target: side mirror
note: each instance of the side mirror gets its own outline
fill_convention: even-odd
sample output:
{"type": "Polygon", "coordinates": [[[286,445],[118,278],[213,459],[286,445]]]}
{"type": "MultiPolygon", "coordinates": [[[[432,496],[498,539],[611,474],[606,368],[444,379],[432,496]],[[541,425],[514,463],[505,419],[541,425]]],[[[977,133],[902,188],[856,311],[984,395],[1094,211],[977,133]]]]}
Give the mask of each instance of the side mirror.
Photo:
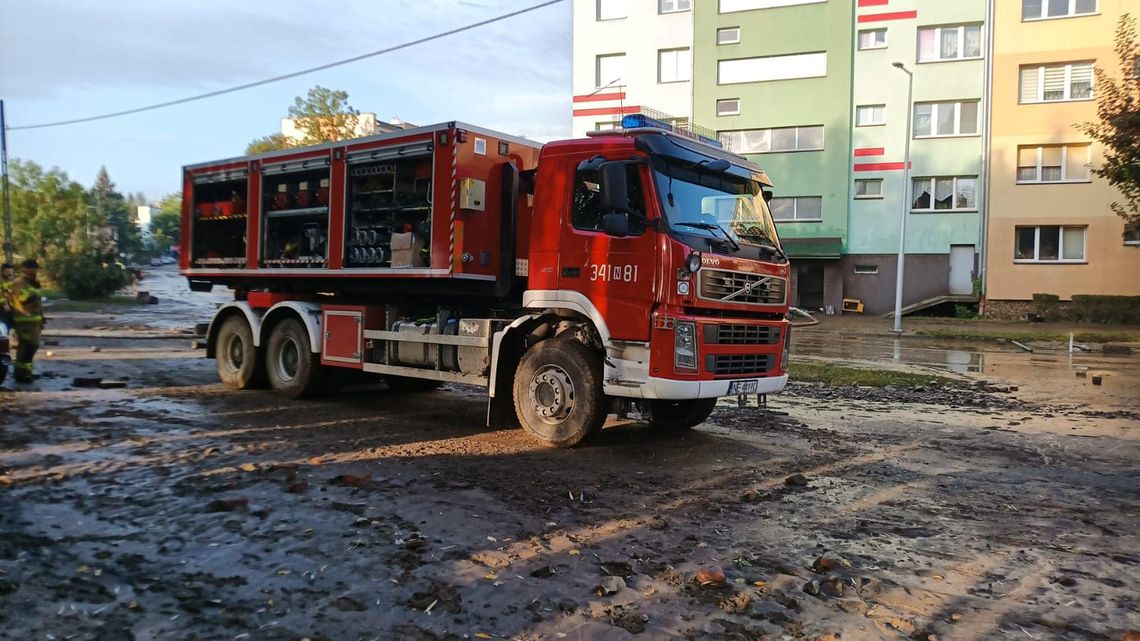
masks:
{"type": "Polygon", "coordinates": [[[774,196],[774,192],[763,190],[763,197],[766,203],[770,203],[774,196]]]}
{"type": "Polygon", "coordinates": [[[603,232],[610,236],[619,237],[624,237],[629,235],[630,224],[627,212],[614,212],[605,214],[602,218],[601,224],[601,228],[603,232]]]}
{"type": "Polygon", "coordinates": [[[625,212],[629,211],[629,191],[627,181],[626,167],[624,163],[618,162],[606,162],[599,167],[600,178],[600,207],[606,213],[616,211],[625,212]]]}

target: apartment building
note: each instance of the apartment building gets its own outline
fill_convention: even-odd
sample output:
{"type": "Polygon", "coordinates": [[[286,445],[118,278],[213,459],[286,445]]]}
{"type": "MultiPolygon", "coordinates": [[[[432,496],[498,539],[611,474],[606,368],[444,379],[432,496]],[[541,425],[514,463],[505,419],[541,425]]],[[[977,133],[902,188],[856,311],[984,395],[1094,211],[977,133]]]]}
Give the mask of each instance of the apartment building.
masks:
{"type": "Polygon", "coordinates": [[[1120,193],[1089,171],[1101,162],[1103,150],[1079,130],[1079,124],[1096,119],[1094,68],[1118,75],[1119,62],[1113,48],[1113,35],[1121,14],[1140,9],[1135,0],[1019,0],[996,2],[993,62],[993,103],[988,237],[985,270],[988,315],[1015,317],[1025,312],[1033,293],[1057,294],[1065,301],[1075,294],[1140,295],[1140,233],[1126,231],[1123,221],[1108,206],[1120,193]]]}
{"type": "Polygon", "coordinates": [[[576,137],[584,136],[585,132],[614,127],[623,114],[650,111],[665,115],[678,124],[690,123],[692,98],[692,10],[698,0],[574,0],[572,14],[573,28],[572,75],[573,109],[572,133],[576,137]]]}
{"type": "Polygon", "coordinates": [[[760,164],[776,183],[776,196],[771,203],[783,244],[795,264],[791,286],[793,304],[806,308],[839,307],[844,294],[841,260],[848,234],[851,81],[853,4],[845,1],[765,0],[703,0],[694,7],[694,47],[693,114],[695,124],[716,130],[724,146],[760,164]]]}
{"type": "Polygon", "coordinates": [[[853,145],[850,156],[851,194],[848,204],[849,231],[843,265],[844,296],[861,300],[874,313],[893,310],[899,242],[899,218],[903,211],[907,217],[904,304],[946,295],[973,296],[983,224],[985,78],[987,0],[859,0],[856,6],[851,120],[853,145]],[[904,178],[904,153],[909,140],[911,165],[909,175],[904,178]],[[913,95],[908,103],[909,79],[913,75],[913,95]]]}

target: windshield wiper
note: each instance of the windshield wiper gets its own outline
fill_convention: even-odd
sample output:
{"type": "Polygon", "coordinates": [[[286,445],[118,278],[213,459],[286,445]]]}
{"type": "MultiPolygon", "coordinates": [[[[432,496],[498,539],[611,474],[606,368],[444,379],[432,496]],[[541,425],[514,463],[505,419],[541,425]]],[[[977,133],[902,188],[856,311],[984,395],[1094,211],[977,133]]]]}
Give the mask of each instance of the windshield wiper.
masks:
{"type": "Polygon", "coordinates": [[[774,253],[783,259],[787,260],[787,254],[768,237],[762,234],[748,234],[743,237],[752,239],[758,242],[757,246],[774,253]]]}
{"type": "Polygon", "coordinates": [[[724,238],[729,242],[735,252],[739,252],[741,248],[737,242],[732,238],[730,234],[725,228],[718,224],[703,222],[679,222],[675,225],[690,227],[712,231],[719,231],[724,238]]]}

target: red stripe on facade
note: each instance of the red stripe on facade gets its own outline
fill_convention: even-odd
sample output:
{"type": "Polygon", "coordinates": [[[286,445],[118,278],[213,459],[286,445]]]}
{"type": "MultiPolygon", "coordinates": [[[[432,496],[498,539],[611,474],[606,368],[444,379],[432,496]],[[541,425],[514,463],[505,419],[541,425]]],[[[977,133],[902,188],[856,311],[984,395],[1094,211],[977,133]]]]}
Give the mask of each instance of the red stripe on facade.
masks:
{"type": "Polygon", "coordinates": [[[588,102],[594,102],[616,100],[624,100],[626,96],[625,92],[617,92],[613,93],[605,93],[574,96],[573,103],[588,102]]]}
{"type": "Polygon", "coordinates": [[[617,106],[615,107],[609,107],[582,109],[573,110],[572,114],[574,117],[585,116],[612,115],[622,115],[636,113],[640,113],[641,106],[617,106]]]}
{"type": "Polygon", "coordinates": [[[858,148],[854,150],[854,156],[858,157],[871,156],[882,156],[885,152],[885,148],[858,148]]]}
{"type": "Polygon", "coordinates": [[[858,0],[858,7],[874,6],[878,6],[887,5],[889,0],[858,0]]]}
{"type": "Polygon", "coordinates": [[[917,17],[917,11],[907,11],[873,14],[860,15],[857,20],[859,23],[887,21],[907,19],[913,19],[917,17]]]}
{"type": "Polygon", "coordinates": [[[855,172],[872,171],[888,171],[903,170],[905,163],[901,162],[885,162],[881,163],[858,163],[854,164],[853,168],[855,172]]]}

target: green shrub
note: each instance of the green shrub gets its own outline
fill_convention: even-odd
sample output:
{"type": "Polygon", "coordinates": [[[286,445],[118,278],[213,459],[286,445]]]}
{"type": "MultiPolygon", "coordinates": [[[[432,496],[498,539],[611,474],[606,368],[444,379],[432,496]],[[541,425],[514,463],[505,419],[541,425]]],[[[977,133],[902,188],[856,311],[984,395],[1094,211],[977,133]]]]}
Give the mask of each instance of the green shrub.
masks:
{"type": "Polygon", "coordinates": [[[42,265],[47,281],[60,289],[68,299],[77,300],[104,297],[131,283],[130,273],[111,256],[106,256],[88,246],[54,252],[44,260],[42,265]]]}
{"type": "Polygon", "coordinates": [[[1054,322],[1059,319],[1060,311],[1060,295],[1041,293],[1034,293],[1032,296],[1036,314],[1044,320],[1050,322],[1054,322]]]}
{"type": "Polygon", "coordinates": [[[972,305],[956,304],[954,307],[954,315],[956,319],[971,320],[977,320],[979,316],[976,308],[972,305]]]}
{"type": "Polygon", "coordinates": [[[1077,320],[1084,322],[1103,323],[1119,323],[1140,324],[1140,296],[1082,295],[1074,295],[1072,299],[1074,310],[1077,320]]]}

